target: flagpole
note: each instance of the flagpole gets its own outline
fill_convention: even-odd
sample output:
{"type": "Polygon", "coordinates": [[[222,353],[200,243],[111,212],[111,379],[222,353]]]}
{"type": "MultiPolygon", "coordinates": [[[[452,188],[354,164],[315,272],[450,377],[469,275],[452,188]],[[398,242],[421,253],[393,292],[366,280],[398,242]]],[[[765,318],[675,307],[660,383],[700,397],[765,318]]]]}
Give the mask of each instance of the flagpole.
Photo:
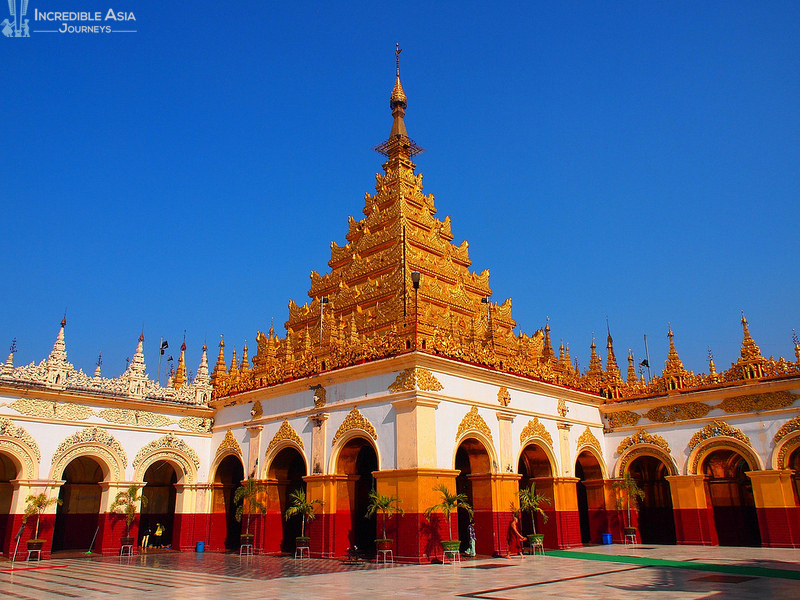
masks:
{"type": "Polygon", "coordinates": [[[652,378],[650,368],[650,362],[649,353],[646,334],[644,334],[644,341],[646,352],[647,363],[648,375],[648,382],[652,380],[652,378]]]}
{"type": "Polygon", "coordinates": [[[157,379],[159,387],[161,385],[160,380],[161,355],[162,356],[163,355],[163,351],[162,347],[163,343],[163,337],[160,338],[159,349],[159,357],[158,364],[157,379]]]}

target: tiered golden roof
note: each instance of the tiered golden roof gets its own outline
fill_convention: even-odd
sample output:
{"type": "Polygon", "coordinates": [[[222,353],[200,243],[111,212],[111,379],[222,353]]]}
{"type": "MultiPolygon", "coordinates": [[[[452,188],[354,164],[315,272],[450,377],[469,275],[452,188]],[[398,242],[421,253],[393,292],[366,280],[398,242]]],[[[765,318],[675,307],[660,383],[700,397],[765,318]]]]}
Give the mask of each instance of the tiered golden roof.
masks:
{"type": "Polygon", "coordinates": [[[550,341],[550,324],[532,334],[515,334],[510,298],[500,304],[492,302],[488,271],[471,272],[467,241],[455,246],[450,219],[438,220],[433,194],[423,194],[422,175],[416,173],[412,157],[423,151],[408,137],[404,119],[408,100],[400,82],[398,46],[396,80],[390,96],[393,122],[389,138],[375,149],[387,157],[382,174],[376,174],[375,193],[365,193],[362,219],[350,217],[344,246],[331,242],[330,270],[324,274],[311,271],[310,302],[300,306],[291,300],[285,338],[277,335],[273,327],[257,334],[257,351],[250,368],[246,345],[240,365],[234,352],[230,367],[226,369],[222,340],[212,379],[216,398],[358,363],[412,351],[426,352],[600,394],[611,400],[667,392],[754,376],[758,377],[800,371],[800,346],[796,344],[797,364],[764,359],[750,336],[744,316],[745,337],[739,362],[720,376],[697,376],[683,368],[669,329],[670,350],[663,374],[649,382],[637,378],[630,353],[627,382],[622,380],[609,331],[605,371],[592,339],[589,369],[582,375],[562,343],[557,357],[550,341]]]}

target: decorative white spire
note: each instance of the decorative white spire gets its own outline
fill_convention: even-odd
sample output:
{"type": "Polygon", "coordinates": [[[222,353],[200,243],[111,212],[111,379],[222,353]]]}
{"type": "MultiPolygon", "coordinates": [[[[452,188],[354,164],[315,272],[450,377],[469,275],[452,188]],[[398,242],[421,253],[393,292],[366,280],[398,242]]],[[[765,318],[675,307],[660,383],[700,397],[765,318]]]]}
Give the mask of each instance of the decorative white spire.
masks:
{"type": "Polygon", "coordinates": [[[48,384],[58,387],[63,387],[66,383],[67,372],[72,370],[67,360],[67,356],[65,342],[65,334],[66,318],[64,317],[61,322],[59,332],[50,355],[46,361],[47,373],[46,379],[48,384]]]}

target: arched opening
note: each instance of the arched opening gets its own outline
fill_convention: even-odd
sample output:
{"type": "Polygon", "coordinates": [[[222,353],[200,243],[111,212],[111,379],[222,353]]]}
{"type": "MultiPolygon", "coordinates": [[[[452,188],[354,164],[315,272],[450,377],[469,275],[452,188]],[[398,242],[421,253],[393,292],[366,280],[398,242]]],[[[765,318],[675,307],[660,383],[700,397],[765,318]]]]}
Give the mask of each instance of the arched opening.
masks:
{"type": "Polygon", "coordinates": [[[754,469],[741,454],[731,449],[718,449],[708,454],[702,464],[702,471],[706,478],[707,491],[710,499],[719,544],[725,546],[761,546],[761,541],[751,481],[745,472],[754,469]]]}
{"type": "Polygon", "coordinates": [[[280,451],[271,462],[268,474],[268,478],[275,483],[281,528],[280,551],[285,552],[294,552],[295,538],[301,535],[301,522],[299,518],[287,520],[282,517],[290,506],[290,494],[297,490],[306,490],[306,485],[302,478],[306,475],[306,468],[304,459],[298,450],[292,447],[287,447],[280,451]]]}
{"type": "Polygon", "coordinates": [[[5,454],[0,453],[0,543],[4,549],[6,537],[14,535],[8,529],[10,525],[10,515],[14,492],[14,488],[11,482],[18,478],[18,470],[13,460],[5,454]]]}
{"type": "Polygon", "coordinates": [[[786,467],[793,470],[792,479],[793,483],[794,497],[796,506],[800,506],[800,446],[798,446],[790,455],[786,463],[786,467]]]}
{"type": "Polygon", "coordinates": [[[357,545],[360,551],[370,554],[375,552],[376,527],[377,521],[376,516],[366,519],[369,492],[375,488],[375,480],[372,473],[378,469],[377,454],[370,442],[363,438],[357,437],[348,441],[340,451],[337,462],[337,474],[349,476],[345,481],[340,482],[338,490],[339,500],[337,510],[338,515],[349,509],[349,526],[347,534],[347,545],[357,545]]]}
{"type": "Polygon", "coordinates": [[[171,547],[177,494],[176,485],[178,478],[176,470],[170,462],[163,460],[158,460],[148,467],[143,478],[145,483],[142,494],[147,500],[146,506],[142,509],[140,536],[149,530],[150,534],[149,543],[152,546],[171,547]],[[162,524],[163,532],[160,540],[156,537],[157,526],[162,524]]]}
{"type": "Polygon", "coordinates": [[[581,540],[583,544],[600,543],[602,534],[606,528],[604,486],[602,470],[598,460],[591,452],[584,450],[577,457],[575,468],[575,475],[579,480],[576,487],[581,535],[581,540]]]}
{"type": "MultiPolygon", "coordinates": [[[[531,484],[535,484],[535,492],[543,495],[550,500],[550,504],[544,504],[540,507],[548,516],[548,524],[551,517],[555,515],[555,510],[552,469],[549,457],[543,448],[536,444],[528,444],[521,453],[518,465],[518,473],[522,476],[519,482],[520,490],[529,488],[531,484]]],[[[522,534],[533,533],[533,527],[530,514],[525,510],[521,515],[522,534]]],[[[535,515],[536,533],[546,533],[546,525],[540,515],[535,515]]],[[[554,528],[555,522],[550,525],[554,528]]],[[[555,537],[550,536],[553,542],[555,537]]]]}
{"type": "Polygon", "coordinates": [[[240,544],[241,524],[236,518],[236,505],[234,501],[235,490],[241,483],[244,478],[244,469],[241,461],[237,455],[227,455],[219,464],[214,475],[213,496],[213,509],[209,545],[213,548],[238,549],[240,544]],[[221,536],[224,531],[224,540],[221,536]]]}
{"type": "MultiPolygon", "coordinates": [[[[462,441],[457,450],[455,458],[455,469],[459,471],[456,481],[456,493],[465,494],[468,502],[474,510],[474,520],[476,543],[476,550],[478,554],[491,555],[494,551],[494,534],[493,530],[491,482],[486,476],[491,473],[491,460],[485,446],[477,438],[467,438],[462,441]]],[[[458,539],[468,544],[469,538],[469,516],[465,510],[458,509],[458,539]]],[[[466,549],[462,542],[462,550],[466,549]]]]}
{"type": "Polygon", "coordinates": [[[633,478],[644,493],[644,497],[638,504],[638,524],[642,543],[661,544],[676,544],[676,538],[672,499],[669,484],[665,477],[671,473],[666,464],[661,460],[655,457],[646,455],[635,458],[630,464],[628,470],[633,478]]]}
{"type": "Polygon", "coordinates": [[[105,478],[101,465],[93,458],[86,456],[81,456],[72,460],[66,467],[62,476],[65,482],[60,488],[59,497],[62,502],[57,508],[53,536],[53,551],[73,549],[89,550],[98,528],[102,493],[100,484],[105,478]]]}

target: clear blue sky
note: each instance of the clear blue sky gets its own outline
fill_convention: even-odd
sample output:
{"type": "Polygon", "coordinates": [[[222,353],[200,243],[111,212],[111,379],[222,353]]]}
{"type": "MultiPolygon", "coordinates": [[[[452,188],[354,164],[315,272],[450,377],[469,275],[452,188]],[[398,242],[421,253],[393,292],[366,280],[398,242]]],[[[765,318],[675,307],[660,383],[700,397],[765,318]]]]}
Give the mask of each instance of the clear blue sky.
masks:
{"type": "MultiPolygon", "coordinates": [[[[791,328],[800,329],[798,255],[800,168],[800,4],[793,2],[741,2],[398,3],[204,3],[124,1],[112,3],[115,11],[134,11],[136,33],[86,34],[32,33],[30,39],[0,37],[2,74],[0,346],[3,360],[13,337],[18,341],[17,365],[47,357],[66,307],[68,355],[75,366],[91,372],[102,349],[105,376],[120,375],[144,323],[148,369],[155,378],[159,335],[168,339],[175,354],[186,329],[189,368],[195,370],[206,335],[213,357],[221,332],[229,350],[269,328],[272,316],[282,331],[289,299],[306,302],[310,270],[326,271],[331,239],[344,244],[348,214],[358,217],[383,158],[370,149],[386,138],[392,125],[388,101],[394,78],[394,43],[400,41],[409,135],[428,151],[416,161],[442,217],[451,215],[456,243],[468,239],[475,272],[490,268],[494,301],[512,297],[518,326],[530,334],[550,316],[553,337],[567,342],[585,369],[593,331],[603,349],[607,315],[622,368],[628,346],[641,358],[647,333],[652,364],[659,373],[667,352],[667,323],[671,321],[678,350],[687,368],[705,372],[708,345],[720,369],[736,360],[741,339],[740,310],[744,310],[764,355],[792,357],[791,328]]],[[[92,0],[30,0],[29,15],[35,10],[107,11],[110,5],[92,0]]]]}

